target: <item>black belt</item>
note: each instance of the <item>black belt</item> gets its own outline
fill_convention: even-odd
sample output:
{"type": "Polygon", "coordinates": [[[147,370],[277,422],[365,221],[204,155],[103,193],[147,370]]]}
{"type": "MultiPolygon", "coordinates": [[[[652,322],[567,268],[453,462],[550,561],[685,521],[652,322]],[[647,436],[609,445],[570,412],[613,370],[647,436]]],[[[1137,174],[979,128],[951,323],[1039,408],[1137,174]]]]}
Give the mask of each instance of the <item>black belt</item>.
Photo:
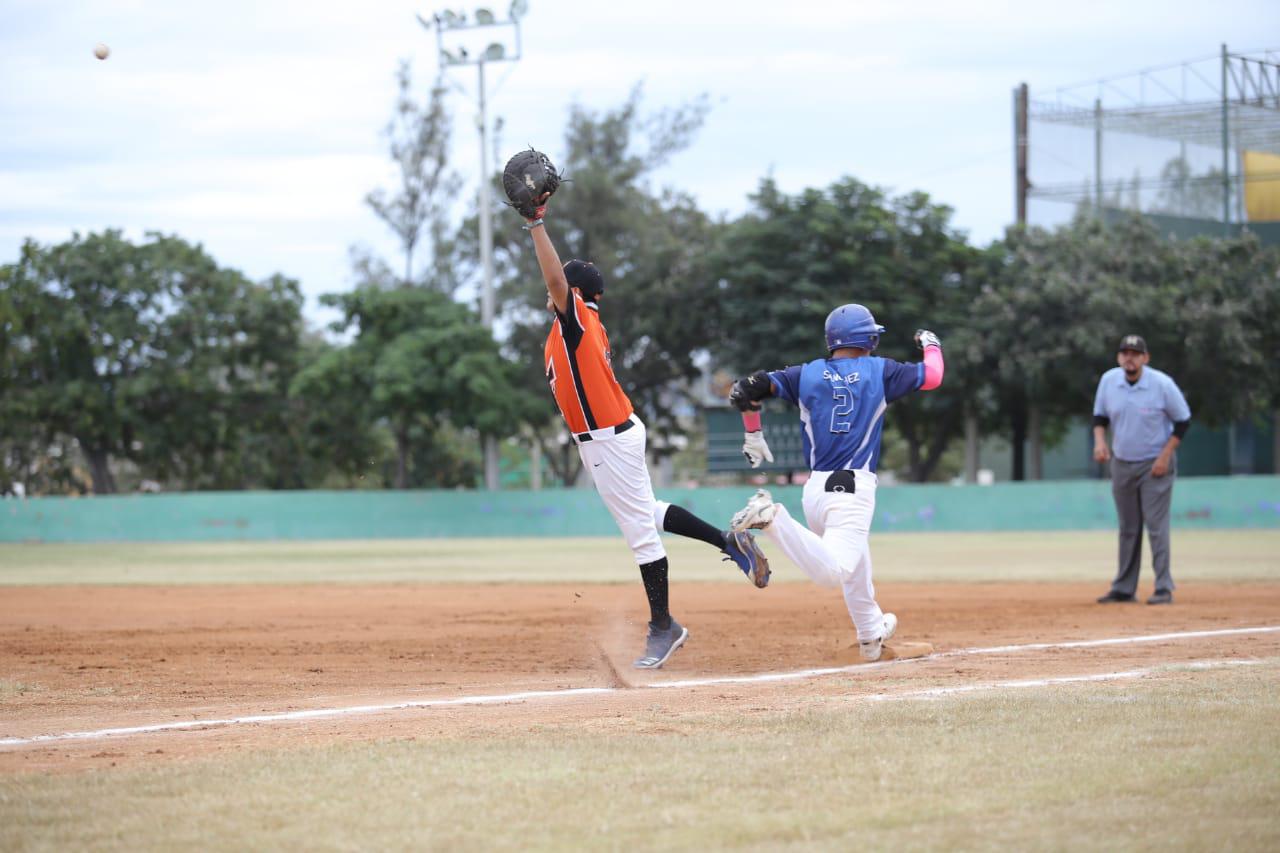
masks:
{"type": "MultiPolygon", "coordinates": [[[[630,429],[634,426],[635,422],[629,418],[613,428],[613,434],[616,435],[624,432],[630,429]]],[[[592,436],[589,432],[573,435],[578,444],[594,440],[592,436]]]]}

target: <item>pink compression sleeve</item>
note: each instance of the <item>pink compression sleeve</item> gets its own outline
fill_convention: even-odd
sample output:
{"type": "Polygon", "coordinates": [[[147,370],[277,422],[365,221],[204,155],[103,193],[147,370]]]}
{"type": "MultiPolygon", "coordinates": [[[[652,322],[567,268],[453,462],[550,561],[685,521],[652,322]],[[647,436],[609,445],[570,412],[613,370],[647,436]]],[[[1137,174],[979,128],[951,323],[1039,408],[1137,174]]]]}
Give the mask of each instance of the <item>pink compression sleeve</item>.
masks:
{"type": "Polygon", "coordinates": [[[924,351],[923,357],[924,367],[924,381],[920,390],[928,391],[939,387],[942,383],[944,372],[944,362],[941,349],[936,346],[928,346],[924,351]]]}
{"type": "Polygon", "coordinates": [[[761,431],[762,427],[761,420],[761,413],[757,411],[742,412],[742,416],[745,432],[756,432],[761,431]]]}

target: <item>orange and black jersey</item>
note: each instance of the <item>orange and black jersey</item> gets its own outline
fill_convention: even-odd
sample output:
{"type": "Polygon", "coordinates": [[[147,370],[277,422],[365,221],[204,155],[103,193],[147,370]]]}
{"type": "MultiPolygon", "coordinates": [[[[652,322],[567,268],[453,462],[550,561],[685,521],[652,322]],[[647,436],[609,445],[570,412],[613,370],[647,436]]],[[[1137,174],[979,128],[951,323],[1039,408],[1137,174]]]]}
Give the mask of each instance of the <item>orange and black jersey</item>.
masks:
{"type": "Polygon", "coordinates": [[[618,383],[612,370],[609,341],[595,306],[585,302],[577,291],[570,290],[571,301],[563,314],[558,309],[544,348],[546,374],[559,408],[571,432],[576,433],[616,426],[629,418],[633,411],[632,404],[618,383]]]}

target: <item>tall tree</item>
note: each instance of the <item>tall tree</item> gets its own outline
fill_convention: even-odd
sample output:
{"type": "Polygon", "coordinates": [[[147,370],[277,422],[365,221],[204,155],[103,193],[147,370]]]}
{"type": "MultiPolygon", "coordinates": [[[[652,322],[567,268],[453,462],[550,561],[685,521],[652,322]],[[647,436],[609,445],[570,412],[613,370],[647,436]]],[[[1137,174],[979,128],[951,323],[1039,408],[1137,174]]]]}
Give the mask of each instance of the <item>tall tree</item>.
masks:
{"type": "MultiPolygon", "coordinates": [[[[1268,386],[1274,386],[1275,325],[1268,325],[1269,301],[1276,301],[1280,251],[1263,248],[1252,234],[1230,239],[1199,238],[1164,241],[1165,261],[1162,278],[1149,283],[1147,299],[1155,308],[1145,326],[1151,330],[1152,365],[1170,371],[1193,402],[1196,420],[1219,427],[1268,410],[1268,386]]],[[[1142,318],[1132,316],[1130,322],[1136,329],[1142,318]]]]}
{"type": "MultiPolygon", "coordinates": [[[[343,317],[333,325],[335,331],[355,334],[349,344],[331,351],[305,369],[293,384],[293,394],[310,412],[313,431],[317,426],[338,430],[329,440],[339,440],[346,425],[358,436],[369,437],[368,423],[383,424],[394,443],[394,487],[472,485],[475,472],[450,464],[413,466],[414,460],[429,464],[444,430],[471,430],[481,435],[497,435],[517,431],[526,416],[512,390],[516,384],[515,372],[475,313],[443,294],[422,288],[381,288],[367,283],[351,292],[322,296],[322,303],[341,310],[343,317]]],[[[353,472],[369,464],[377,444],[366,444],[356,451],[336,446],[335,463],[353,472]]]]}
{"type": "Polygon", "coordinates": [[[59,434],[46,417],[43,389],[45,373],[41,368],[46,324],[58,313],[55,298],[41,287],[39,278],[31,268],[36,246],[23,246],[25,262],[0,266],[0,495],[27,494],[87,493],[92,489],[77,467],[78,456],[73,438],[59,434]]]}
{"type": "Polygon", "coordinates": [[[1265,367],[1260,371],[1258,384],[1261,400],[1254,415],[1258,420],[1268,422],[1272,432],[1272,473],[1280,473],[1280,371],[1274,368],[1280,362],[1280,298],[1280,247],[1261,247],[1251,235],[1246,235],[1241,244],[1249,256],[1255,271],[1250,277],[1253,282],[1250,292],[1248,316],[1256,336],[1258,352],[1265,367]]]}
{"type": "Polygon", "coordinates": [[[922,358],[909,333],[922,326],[932,329],[943,338],[947,377],[942,387],[930,393],[914,395],[895,407],[891,429],[902,436],[907,446],[907,475],[912,481],[923,482],[934,478],[945,452],[963,429],[965,416],[975,409],[975,393],[982,378],[978,330],[971,326],[969,309],[978,290],[972,272],[978,261],[978,252],[967,243],[965,236],[952,225],[953,209],[933,202],[926,193],[915,191],[891,199],[890,208],[894,215],[896,276],[900,284],[897,297],[885,313],[886,320],[903,323],[887,341],[882,354],[904,361],[922,358]]]}
{"type": "Polygon", "coordinates": [[[1024,446],[1032,427],[1029,411],[1038,406],[1046,430],[1060,432],[1068,419],[1087,416],[1100,373],[1114,366],[1115,346],[1123,333],[1142,333],[1152,350],[1152,365],[1172,374],[1188,397],[1197,420],[1216,426],[1258,409],[1257,384],[1252,378],[1263,372],[1264,344],[1251,317],[1257,305],[1254,293],[1268,281],[1267,256],[1253,240],[1166,240],[1148,220],[1134,214],[1110,226],[1086,215],[1055,231],[1013,229],[984,266],[981,296],[973,303],[974,321],[986,327],[990,389],[998,401],[1013,442],[1015,480],[1026,476],[1024,446]]]}
{"type": "Polygon", "coordinates": [[[398,96],[393,117],[386,129],[391,155],[398,171],[399,183],[393,190],[377,189],[366,195],[366,202],[397,236],[404,256],[404,285],[414,284],[414,255],[425,233],[432,249],[432,270],[427,281],[449,293],[457,286],[449,264],[443,262],[447,243],[448,207],[461,186],[461,178],[447,166],[452,124],[445,102],[446,91],[440,77],[433,83],[426,103],[421,105],[415,96],[410,63],[406,60],[401,63],[397,73],[398,96]]]}
{"type": "Polygon", "coordinates": [[[1045,431],[1051,436],[1062,431],[1067,420],[1087,411],[1099,374],[1099,356],[1122,335],[1131,304],[1138,300],[1134,282],[1159,279],[1162,260],[1156,234],[1142,227],[1125,237],[1128,249],[1120,253],[1113,233],[1097,219],[1079,216],[1071,227],[1049,231],[1038,229],[1010,229],[1003,244],[989,254],[979,296],[973,305],[974,321],[986,328],[987,376],[1011,440],[1013,479],[1027,479],[1027,441],[1038,442],[1045,431]]]}
{"type": "Polygon", "coordinates": [[[157,480],[192,489],[298,488],[306,484],[296,463],[298,440],[287,401],[287,388],[301,365],[302,296],[296,281],[277,275],[255,284],[236,271],[217,268],[203,251],[177,240],[159,240],[150,247],[162,257],[161,265],[185,278],[180,286],[184,296],[159,324],[167,355],[141,378],[130,404],[138,419],[138,444],[133,458],[157,480]]]}
{"type": "Polygon", "coordinates": [[[393,482],[387,470],[395,465],[395,449],[389,435],[379,427],[378,418],[370,409],[371,383],[370,350],[345,344],[339,345],[323,342],[316,345],[311,357],[291,382],[289,393],[300,427],[302,458],[324,475],[321,484],[334,487],[383,487],[393,482]]]}
{"type": "Polygon", "coordinates": [[[245,441],[256,428],[268,435],[287,435],[279,393],[295,366],[301,299],[296,283],[278,276],[254,285],[235,270],[220,269],[204,251],[177,238],[153,234],[136,246],[114,230],[45,248],[28,240],[17,263],[5,268],[7,328],[4,401],[0,413],[6,429],[19,418],[34,418],[44,431],[34,439],[53,447],[64,437],[73,438],[86,463],[96,494],[118,490],[113,461],[131,460],[149,477],[188,487],[213,486],[225,488],[264,484],[246,473],[245,441]]]}

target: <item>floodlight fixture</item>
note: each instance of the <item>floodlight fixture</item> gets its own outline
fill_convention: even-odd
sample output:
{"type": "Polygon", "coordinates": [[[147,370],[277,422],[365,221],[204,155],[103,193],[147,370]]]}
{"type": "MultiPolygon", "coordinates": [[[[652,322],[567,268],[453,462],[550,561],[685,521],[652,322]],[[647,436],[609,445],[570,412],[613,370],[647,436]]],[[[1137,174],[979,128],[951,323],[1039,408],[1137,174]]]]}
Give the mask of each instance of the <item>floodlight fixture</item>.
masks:
{"type": "MultiPolygon", "coordinates": [[[[437,40],[439,58],[442,65],[462,65],[469,64],[482,65],[487,62],[519,61],[522,51],[520,17],[528,12],[528,0],[514,0],[510,12],[511,18],[498,20],[490,8],[478,8],[473,11],[474,22],[469,23],[465,12],[446,10],[436,13],[433,17],[437,40]],[[464,47],[454,45],[453,52],[445,49],[445,31],[472,30],[483,27],[510,27],[514,32],[514,53],[503,43],[492,42],[485,48],[471,55],[464,47]]],[[[431,23],[418,16],[419,22],[427,29],[431,29],[431,23]]]]}

